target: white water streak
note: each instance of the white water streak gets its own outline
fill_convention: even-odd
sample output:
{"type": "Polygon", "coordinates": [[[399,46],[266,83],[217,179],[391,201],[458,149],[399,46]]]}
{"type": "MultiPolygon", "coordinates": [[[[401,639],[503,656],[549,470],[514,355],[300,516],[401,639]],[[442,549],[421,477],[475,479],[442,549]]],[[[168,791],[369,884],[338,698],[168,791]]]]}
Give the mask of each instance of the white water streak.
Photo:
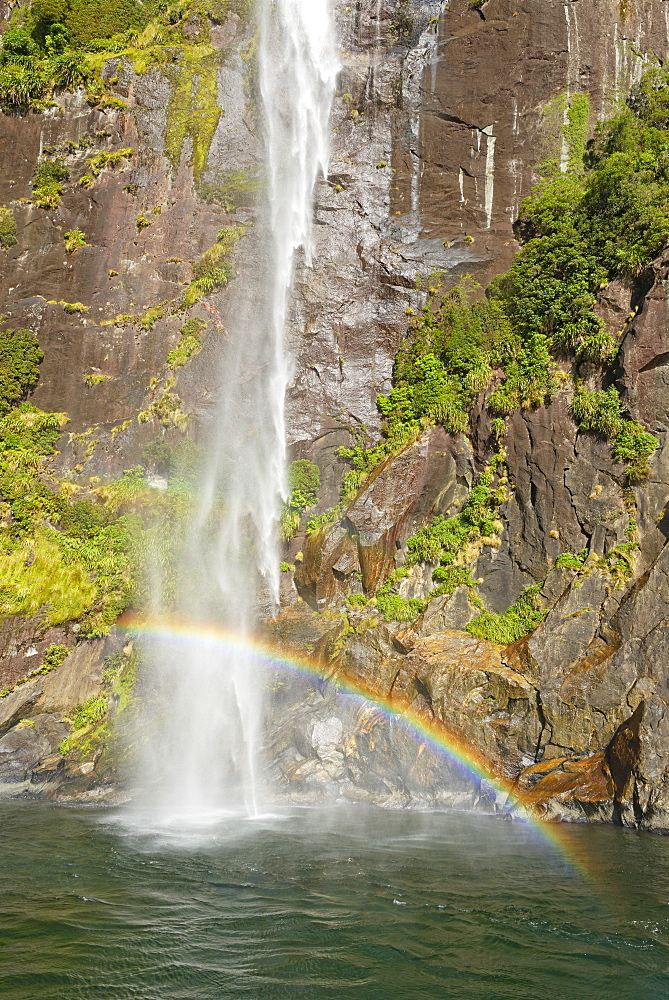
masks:
{"type": "MultiPolygon", "coordinates": [[[[338,68],[329,0],[258,0],[259,31],[258,71],[265,119],[268,233],[260,281],[258,290],[231,289],[238,307],[234,325],[229,327],[221,364],[221,400],[208,447],[207,465],[201,487],[199,508],[180,563],[178,615],[194,623],[215,623],[245,635],[252,631],[260,589],[277,605],[279,593],[278,551],[276,541],[277,516],[286,493],[284,403],[288,374],[284,335],[297,254],[303,248],[306,265],[312,263],[313,193],[319,174],[327,174],[330,114],[338,68]]],[[[137,806],[152,824],[201,826],[208,818],[231,812],[254,816],[262,805],[257,759],[262,725],[262,682],[253,659],[241,650],[223,657],[216,645],[184,642],[178,649],[167,643],[152,648],[154,670],[150,683],[156,708],[144,744],[137,806]]]]}

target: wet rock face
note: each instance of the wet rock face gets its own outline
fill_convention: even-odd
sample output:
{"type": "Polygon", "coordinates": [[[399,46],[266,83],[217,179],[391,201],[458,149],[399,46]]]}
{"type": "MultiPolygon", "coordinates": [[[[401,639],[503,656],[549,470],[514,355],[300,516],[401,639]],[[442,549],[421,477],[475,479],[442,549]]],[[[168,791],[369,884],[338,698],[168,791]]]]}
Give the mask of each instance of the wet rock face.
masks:
{"type": "Polygon", "coordinates": [[[473,478],[471,448],[464,435],[451,436],[438,426],[430,429],[396,456],[381,465],[370,481],[345,508],[335,525],[307,536],[304,547],[304,556],[295,577],[298,594],[316,609],[340,597],[359,581],[363,593],[373,594],[394,566],[408,537],[427,519],[437,514],[452,514],[459,510],[466,498],[473,478]]]}
{"type": "MultiPolygon", "coordinates": [[[[668,46],[666,10],[653,0],[621,5],[617,0],[487,0],[478,11],[465,0],[454,0],[444,8],[439,21],[437,58],[425,71],[420,112],[420,195],[422,228],[449,240],[470,233],[496,261],[514,250],[505,247],[521,201],[535,181],[534,166],[556,153],[550,142],[555,135],[556,119],[549,102],[558,94],[590,93],[592,118],[607,117],[617,94],[626,93],[641,71],[641,53],[653,52],[664,59],[668,46]]],[[[397,178],[397,204],[405,203],[409,181],[397,178]]]]}
{"type": "Polygon", "coordinates": [[[76,709],[103,693],[103,676],[105,659],[120,650],[122,643],[116,636],[111,638],[83,642],[54,670],[45,675],[34,676],[0,699],[0,785],[5,795],[39,795],[60,799],[93,797],[97,799],[112,791],[104,768],[95,769],[101,751],[99,746],[82,754],[76,750],[68,755],[62,742],[72,733],[71,717],[76,709]]]}

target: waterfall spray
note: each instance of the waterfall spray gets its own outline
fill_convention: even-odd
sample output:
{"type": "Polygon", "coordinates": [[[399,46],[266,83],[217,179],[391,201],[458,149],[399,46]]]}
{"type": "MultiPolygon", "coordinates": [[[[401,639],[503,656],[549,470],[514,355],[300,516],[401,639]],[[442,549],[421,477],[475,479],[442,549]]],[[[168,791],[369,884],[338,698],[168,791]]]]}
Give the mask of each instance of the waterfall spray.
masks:
{"type": "MultiPolygon", "coordinates": [[[[265,123],[268,247],[261,301],[248,292],[224,347],[221,369],[221,401],[209,443],[206,470],[201,485],[198,511],[180,561],[177,613],[194,622],[214,622],[244,636],[252,632],[260,590],[276,605],[278,601],[279,574],[275,524],[286,492],[284,402],[289,368],[284,349],[284,333],[297,254],[302,248],[306,265],[311,264],[313,195],[319,173],[327,173],[329,120],[338,66],[328,0],[257,0],[260,26],[258,68],[265,123]]],[[[163,645],[151,651],[151,696],[155,706],[143,745],[137,807],[152,820],[168,824],[201,823],[226,811],[254,816],[260,807],[261,792],[257,761],[262,721],[262,680],[255,660],[241,649],[222,655],[220,649],[163,645]]]]}

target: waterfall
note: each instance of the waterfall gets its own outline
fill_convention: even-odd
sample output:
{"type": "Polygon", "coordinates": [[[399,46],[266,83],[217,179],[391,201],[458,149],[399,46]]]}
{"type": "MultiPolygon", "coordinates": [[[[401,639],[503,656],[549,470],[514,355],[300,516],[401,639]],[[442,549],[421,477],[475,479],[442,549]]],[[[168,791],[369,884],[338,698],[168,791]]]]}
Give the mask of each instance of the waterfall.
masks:
{"type": "Polygon", "coordinates": [[[284,348],[284,334],[295,267],[301,250],[306,265],[311,265],[314,188],[320,173],[327,175],[329,120],[338,66],[329,0],[257,0],[259,27],[258,68],[264,118],[267,196],[258,221],[264,253],[259,270],[263,279],[256,288],[243,289],[243,278],[236,280],[234,320],[228,329],[221,365],[221,400],[209,440],[197,511],[178,567],[177,617],[188,624],[180,638],[148,643],[144,651],[150,661],[146,695],[153,705],[142,742],[136,809],[151,821],[178,826],[205,822],[226,812],[254,816],[262,807],[262,785],[257,764],[263,713],[263,678],[249,648],[260,594],[275,608],[280,594],[276,523],[286,493],[284,403],[289,367],[284,348]],[[226,646],[211,633],[223,630],[235,637],[226,646]]]}

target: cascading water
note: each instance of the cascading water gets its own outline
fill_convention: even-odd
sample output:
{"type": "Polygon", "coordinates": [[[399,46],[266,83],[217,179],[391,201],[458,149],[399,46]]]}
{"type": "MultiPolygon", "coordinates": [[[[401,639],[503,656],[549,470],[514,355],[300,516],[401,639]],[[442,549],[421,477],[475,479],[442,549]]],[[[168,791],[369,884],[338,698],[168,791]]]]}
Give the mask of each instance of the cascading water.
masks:
{"type": "MultiPolygon", "coordinates": [[[[221,401],[210,437],[207,466],[200,491],[199,510],[181,557],[176,605],[178,616],[205,632],[205,625],[228,629],[243,639],[252,631],[260,591],[276,606],[279,580],[276,523],[285,484],[284,399],[289,367],[284,351],[284,332],[296,257],[302,247],[306,265],[311,263],[313,192],[319,173],[327,171],[329,120],[338,66],[328,0],[259,0],[259,79],[265,117],[268,235],[260,302],[250,290],[236,289],[236,319],[229,326],[221,367],[221,401]]],[[[200,823],[225,811],[253,815],[259,810],[260,790],[257,756],[262,720],[262,680],[252,656],[244,654],[243,642],[223,658],[218,645],[201,640],[178,645],[163,643],[146,651],[153,667],[149,684],[154,709],[143,740],[137,808],[153,822],[168,824],[200,823]]]]}

